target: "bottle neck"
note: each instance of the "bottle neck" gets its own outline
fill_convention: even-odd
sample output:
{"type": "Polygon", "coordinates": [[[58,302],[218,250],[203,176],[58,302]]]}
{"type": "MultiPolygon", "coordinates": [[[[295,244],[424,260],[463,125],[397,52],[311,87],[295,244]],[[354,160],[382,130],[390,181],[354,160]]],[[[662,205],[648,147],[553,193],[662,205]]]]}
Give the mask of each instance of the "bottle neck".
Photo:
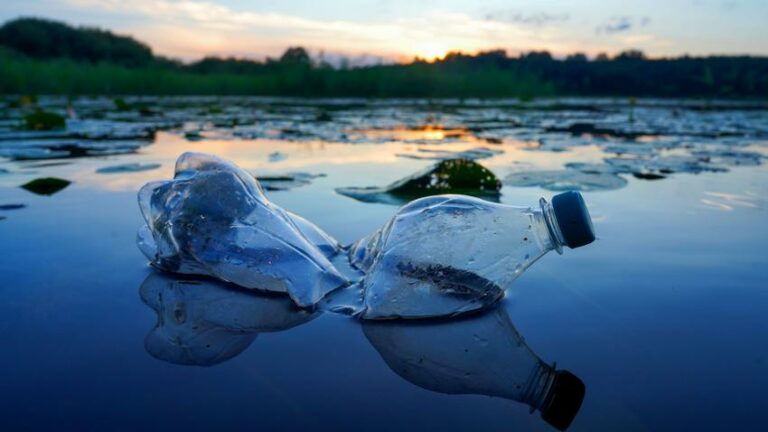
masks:
{"type": "Polygon", "coordinates": [[[567,245],[564,237],[560,229],[552,204],[548,202],[542,197],[539,201],[541,209],[541,215],[547,228],[552,244],[552,249],[556,250],[558,254],[562,254],[562,248],[567,245]]]}
{"type": "Polygon", "coordinates": [[[531,407],[531,412],[538,410],[542,411],[550,401],[551,397],[550,393],[555,376],[556,370],[554,365],[550,366],[539,360],[537,366],[529,378],[523,394],[520,401],[527,404],[531,407]]]}

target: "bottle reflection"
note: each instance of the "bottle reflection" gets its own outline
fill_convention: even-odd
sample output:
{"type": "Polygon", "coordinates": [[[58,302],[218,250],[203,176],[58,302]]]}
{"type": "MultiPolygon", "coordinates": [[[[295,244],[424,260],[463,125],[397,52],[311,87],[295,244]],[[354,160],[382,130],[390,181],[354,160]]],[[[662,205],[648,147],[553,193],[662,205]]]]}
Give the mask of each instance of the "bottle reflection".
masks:
{"type": "MultiPolygon", "coordinates": [[[[512,323],[506,309],[498,307],[481,314],[454,320],[425,320],[363,321],[362,326],[364,334],[390,368],[401,377],[425,389],[448,394],[478,394],[501,397],[529,405],[532,411],[539,410],[544,420],[560,430],[566,429],[579,411],[585,392],[585,387],[581,380],[567,371],[557,370],[540,359],[527,345],[512,323]]],[[[309,321],[317,316],[314,312],[298,309],[287,295],[260,293],[210,279],[172,276],[154,273],[145,280],[140,289],[141,299],[157,313],[157,323],[146,337],[145,348],[154,357],[173,364],[208,366],[218,364],[236,356],[248,347],[259,333],[286,330],[309,321]]]]}
{"type": "Polygon", "coordinates": [[[462,319],[446,321],[364,321],[363,328],[365,335],[391,369],[401,377],[425,389],[448,394],[478,394],[501,397],[530,405],[532,411],[539,410],[543,419],[556,428],[566,430],[578,412],[585,394],[585,386],[579,378],[567,371],[559,371],[543,362],[527,345],[510,320],[506,309],[498,307],[483,314],[462,319]]]}
{"type": "Polygon", "coordinates": [[[157,312],[157,323],[145,339],[145,347],[148,353],[154,357],[170,363],[186,365],[211,366],[235,357],[249,346],[259,333],[282,331],[307,322],[317,316],[312,312],[297,308],[288,296],[282,295],[266,295],[240,289],[233,285],[205,278],[171,276],[152,272],[139,288],[142,301],[157,312]]]}

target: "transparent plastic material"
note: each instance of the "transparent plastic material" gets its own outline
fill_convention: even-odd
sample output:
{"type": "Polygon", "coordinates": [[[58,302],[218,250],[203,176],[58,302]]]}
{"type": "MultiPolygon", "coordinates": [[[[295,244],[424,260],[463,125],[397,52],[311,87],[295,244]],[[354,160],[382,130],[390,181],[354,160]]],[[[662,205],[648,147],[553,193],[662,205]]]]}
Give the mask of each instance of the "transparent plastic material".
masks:
{"type": "Polygon", "coordinates": [[[236,356],[250,346],[259,333],[286,330],[304,323],[316,317],[315,313],[299,308],[285,295],[261,295],[215,280],[188,276],[183,278],[154,273],[149,275],[140,288],[140,295],[143,301],[157,313],[157,323],[145,338],[145,348],[153,357],[175,364],[206,366],[218,364],[236,356]]]}
{"type": "Polygon", "coordinates": [[[173,180],[149,183],[139,191],[139,203],[146,225],[140,228],[137,241],[140,248],[154,266],[167,271],[185,274],[209,275],[248,288],[287,293],[296,304],[303,307],[313,306],[328,293],[349,283],[329,261],[341,250],[338,243],[312,223],[271,203],[254,177],[235,165],[211,155],[196,153],[184,153],[177,161],[173,180]]]}
{"type": "Polygon", "coordinates": [[[505,308],[497,308],[492,311],[465,319],[446,321],[406,322],[364,322],[363,327],[365,335],[391,369],[403,378],[425,389],[448,394],[478,394],[506,398],[529,405],[533,409],[543,410],[551,398],[549,393],[556,374],[555,368],[542,361],[527,345],[512,323],[505,308]]]}
{"type": "Polygon", "coordinates": [[[140,228],[137,241],[139,247],[155,267],[174,273],[211,276],[246,288],[285,293],[300,307],[318,307],[367,319],[422,318],[456,315],[489,307],[501,299],[511,284],[525,269],[550,250],[561,251],[562,246],[579,247],[595,239],[581,195],[566,192],[555,197],[557,211],[543,199],[536,207],[509,206],[462,195],[438,195],[415,200],[404,206],[379,230],[344,249],[330,236],[309,221],[270,202],[253,176],[231,163],[207,154],[185,153],[177,161],[174,179],[146,184],[139,192],[139,202],[146,224],[140,228]]]}
{"type": "Polygon", "coordinates": [[[352,245],[349,252],[350,263],[365,274],[357,288],[361,291],[363,306],[357,313],[363,318],[373,319],[394,318],[418,318],[453,315],[487,307],[499,300],[510,285],[526,268],[550,250],[561,250],[564,241],[555,220],[551,205],[542,200],[539,208],[509,206],[460,195],[444,195],[419,199],[403,206],[394,217],[376,232],[352,245]]]}

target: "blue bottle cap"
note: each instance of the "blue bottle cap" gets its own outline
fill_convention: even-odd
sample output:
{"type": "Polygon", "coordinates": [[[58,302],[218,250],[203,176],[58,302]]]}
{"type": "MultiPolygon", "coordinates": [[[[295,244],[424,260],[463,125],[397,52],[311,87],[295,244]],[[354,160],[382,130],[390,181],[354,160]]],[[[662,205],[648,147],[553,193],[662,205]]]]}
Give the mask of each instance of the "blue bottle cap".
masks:
{"type": "Polygon", "coordinates": [[[568,247],[575,248],[583,246],[592,243],[595,239],[595,235],[594,230],[590,216],[582,196],[579,192],[573,191],[568,191],[554,196],[552,199],[552,206],[561,232],[568,247]]]}

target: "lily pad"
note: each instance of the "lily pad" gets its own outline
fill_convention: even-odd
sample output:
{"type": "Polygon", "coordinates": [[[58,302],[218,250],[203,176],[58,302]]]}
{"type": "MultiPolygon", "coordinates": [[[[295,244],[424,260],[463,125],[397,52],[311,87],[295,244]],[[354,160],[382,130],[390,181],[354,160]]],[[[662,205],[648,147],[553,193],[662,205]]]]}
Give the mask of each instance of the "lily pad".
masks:
{"type": "Polygon", "coordinates": [[[704,172],[725,172],[729,170],[722,166],[711,163],[708,157],[681,155],[671,155],[667,156],[659,156],[648,158],[606,158],[605,162],[613,166],[619,172],[637,174],[654,174],[665,175],[675,173],[683,173],[698,174],[704,172]]]}
{"type": "Polygon", "coordinates": [[[452,151],[428,149],[418,149],[416,153],[407,153],[397,154],[397,156],[413,159],[449,160],[452,159],[467,159],[472,160],[489,158],[504,153],[503,150],[491,149],[483,147],[478,147],[466,150],[453,152],[452,151]]]}
{"type": "Polygon", "coordinates": [[[330,113],[326,110],[320,110],[317,114],[315,118],[316,122],[329,122],[333,120],[333,119],[330,113]]]}
{"type": "Polygon", "coordinates": [[[126,164],[109,166],[100,168],[95,171],[98,173],[104,174],[123,173],[128,173],[152,170],[159,168],[162,165],[158,163],[128,163],[126,164]]]}
{"type": "Polygon", "coordinates": [[[539,187],[553,191],[562,191],[571,190],[586,191],[609,190],[618,189],[623,187],[627,184],[627,180],[617,175],[609,173],[585,172],[573,169],[565,169],[561,170],[550,170],[519,172],[513,173],[505,178],[504,183],[512,186],[523,187],[539,187]]]}
{"type": "Polygon", "coordinates": [[[10,143],[0,148],[0,156],[20,161],[31,160],[63,159],[72,158],[116,155],[136,153],[142,146],[149,145],[146,141],[82,141],[60,140],[28,140],[15,143],[10,143]]]}
{"type": "Polygon", "coordinates": [[[442,194],[462,194],[476,196],[491,200],[498,201],[501,183],[494,173],[476,162],[464,159],[453,159],[440,162],[414,174],[384,187],[356,187],[336,188],[337,193],[365,202],[392,204],[397,205],[421,197],[442,194]]]}
{"type": "Polygon", "coordinates": [[[284,191],[310,184],[313,179],[320,177],[325,177],[325,174],[314,174],[303,172],[296,172],[279,175],[267,176],[260,176],[256,177],[264,190],[271,191],[284,191]]]}
{"type": "Polygon", "coordinates": [[[728,148],[722,148],[720,149],[712,149],[693,151],[692,154],[706,161],[715,162],[725,165],[732,166],[756,166],[761,165],[764,156],[760,153],[749,151],[736,150],[728,148]]]}
{"type": "Polygon", "coordinates": [[[132,109],[132,105],[126,102],[124,99],[120,98],[115,98],[113,101],[116,109],[119,111],[128,111],[132,109]]]}
{"type": "Polygon", "coordinates": [[[5,205],[0,205],[0,211],[18,210],[19,209],[25,208],[27,206],[24,204],[3,204],[5,205]]]}
{"type": "Polygon", "coordinates": [[[66,122],[64,117],[55,113],[38,110],[25,116],[25,121],[26,129],[39,131],[59,129],[64,129],[66,126],[66,122]]]}
{"type": "Polygon", "coordinates": [[[268,155],[268,161],[271,162],[278,162],[287,159],[287,155],[283,153],[279,152],[273,152],[268,155]]]}
{"type": "Polygon", "coordinates": [[[33,180],[21,186],[23,189],[36,194],[49,196],[59,192],[69,186],[71,182],[67,180],[51,177],[41,178],[33,180]]]}
{"type": "Polygon", "coordinates": [[[200,130],[189,130],[184,133],[184,137],[189,141],[199,141],[203,139],[203,137],[200,130]]]}

